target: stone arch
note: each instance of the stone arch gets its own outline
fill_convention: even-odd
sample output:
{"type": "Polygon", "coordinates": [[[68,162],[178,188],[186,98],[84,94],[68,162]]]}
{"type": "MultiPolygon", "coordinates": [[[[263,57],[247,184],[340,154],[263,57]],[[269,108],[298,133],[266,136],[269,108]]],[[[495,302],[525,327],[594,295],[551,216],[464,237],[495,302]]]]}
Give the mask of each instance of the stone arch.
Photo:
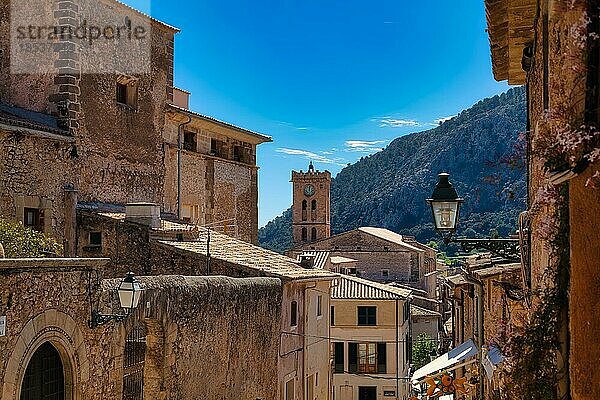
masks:
{"type": "Polygon", "coordinates": [[[29,320],[21,332],[6,367],[4,383],[2,389],[2,400],[19,400],[24,374],[35,351],[46,342],[51,343],[60,355],[64,370],[65,394],[65,400],[82,400],[81,385],[89,380],[89,366],[86,348],[83,335],[76,323],[70,316],[55,309],[50,309],[29,320]]]}

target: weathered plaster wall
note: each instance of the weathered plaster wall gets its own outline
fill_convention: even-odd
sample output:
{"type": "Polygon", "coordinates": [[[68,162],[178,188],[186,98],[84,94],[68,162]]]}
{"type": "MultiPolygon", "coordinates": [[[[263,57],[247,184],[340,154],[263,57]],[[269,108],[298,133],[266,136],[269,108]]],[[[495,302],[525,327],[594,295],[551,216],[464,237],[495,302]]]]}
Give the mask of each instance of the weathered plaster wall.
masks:
{"type": "Polygon", "coordinates": [[[570,220],[572,228],[571,233],[571,261],[570,322],[569,330],[571,337],[570,362],[572,393],[574,399],[593,399],[600,398],[600,389],[596,386],[588,383],[597,381],[600,377],[597,368],[592,367],[600,358],[600,345],[598,344],[600,332],[600,275],[598,271],[600,260],[600,216],[594,211],[600,204],[600,190],[594,190],[585,186],[585,182],[596,170],[600,169],[600,163],[596,162],[585,174],[572,180],[570,184],[570,220]]]}
{"type": "Polygon", "coordinates": [[[79,271],[67,266],[61,273],[53,270],[31,270],[36,265],[33,260],[31,265],[9,273],[4,268],[0,286],[0,315],[7,315],[7,335],[0,338],[0,392],[3,400],[18,400],[21,381],[29,358],[41,344],[49,340],[59,351],[65,365],[66,379],[71,379],[74,399],[94,399],[121,398],[125,337],[132,325],[143,324],[148,332],[144,372],[145,380],[145,398],[159,399],[277,399],[277,365],[282,289],[280,280],[271,278],[238,279],[219,277],[192,277],[170,276],[139,278],[146,290],[138,308],[124,323],[111,322],[94,330],[88,327],[91,311],[87,289],[91,289],[93,307],[105,313],[119,313],[118,301],[114,289],[121,280],[102,280],[100,293],[96,273],[79,271]]]}
{"type": "MultiPolygon", "coordinates": [[[[595,209],[599,203],[597,191],[584,187],[586,179],[598,169],[591,166],[584,175],[569,181],[569,204],[570,232],[562,231],[558,233],[565,239],[568,233],[571,247],[568,327],[562,334],[564,340],[570,342],[564,344],[563,351],[569,351],[570,389],[565,380],[560,380],[560,390],[564,393],[570,390],[573,399],[595,399],[600,397],[600,388],[589,383],[598,379],[598,373],[591,367],[599,357],[596,343],[600,328],[595,322],[597,318],[598,281],[591,265],[598,256],[598,235],[595,209]]],[[[579,24],[588,2],[572,2],[573,7],[566,7],[564,2],[539,2],[541,15],[536,26],[535,60],[529,78],[531,145],[534,150],[539,138],[545,133],[544,110],[558,110],[575,121],[582,121],[586,94],[586,79],[581,69],[571,68],[576,64],[586,65],[586,61],[571,54],[575,39],[571,29],[579,24]]],[[[543,236],[543,214],[532,221],[532,275],[534,284],[547,284],[543,281],[544,273],[550,262],[549,247],[543,236]]],[[[534,201],[538,189],[546,183],[542,160],[534,153],[530,161],[529,196],[534,201]]],[[[543,210],[547,215],[553,210],[543,210]]],[[[561,361],[567,357],[558,357],[561,361]]]]}
{"type": "Polygon", "coordinates": [[[170,277],[164,276],[141,279],[148,290],[143,299],[144,303],[150,302],[150,308],[146,308],[143,321],[156,321],[164,331],[164,362],[162,366],[163,385],[159,393],[145,393],[150,398],[181,399],[277,399],[277,366],[282,287],[279,279],[267,278],[237,279],[221,277],[170,277]]]}

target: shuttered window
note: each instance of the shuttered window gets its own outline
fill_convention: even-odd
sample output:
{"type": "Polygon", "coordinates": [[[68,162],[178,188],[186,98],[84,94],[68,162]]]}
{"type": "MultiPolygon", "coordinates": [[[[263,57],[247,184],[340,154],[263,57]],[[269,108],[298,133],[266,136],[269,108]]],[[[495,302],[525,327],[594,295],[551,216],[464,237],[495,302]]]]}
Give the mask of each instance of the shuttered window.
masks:
{"type": "Polygon", "coordinates": [[[349,368],[349,372],[352,373],[357,373],[358,371],[358,344],[356,343],[349,343],[348,346],[349,368]]]}
{"type": "Polygon", "coordinates": [[[378,343],[377,346],[377,372],[381,374],[383,374],[387,373],[387,358],[386,343],[378,343]]]}
{"type": "Polygon", "coordinates": [[[344,343],[342,342],[338,342],[334,343],[334,373],[344,373],[344,343]]]}

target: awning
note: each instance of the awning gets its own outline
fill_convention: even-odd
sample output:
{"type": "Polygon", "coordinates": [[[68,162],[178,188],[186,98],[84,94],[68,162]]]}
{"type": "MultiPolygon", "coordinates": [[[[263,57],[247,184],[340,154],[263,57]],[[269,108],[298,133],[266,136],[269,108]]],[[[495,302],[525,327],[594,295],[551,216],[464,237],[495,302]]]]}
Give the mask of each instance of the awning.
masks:
{"type": "Polygon", "coordinates": [[[494,346],[490,346],[482,361],[483,366],[489,381],[491,381],[493,377],[493,374],[496,368],[496,366],[505,360],[505,357],[498,348],[494,346]]]}
{"type": "Polygon", "coordinates": [[[448,370],[452,367],[478,354],[479,350],[472,339],[471,339],[439,357],[416,371],[411,378],[413,384],[416,384],[428,375],[431,375],[443,370],[448,370]]]}

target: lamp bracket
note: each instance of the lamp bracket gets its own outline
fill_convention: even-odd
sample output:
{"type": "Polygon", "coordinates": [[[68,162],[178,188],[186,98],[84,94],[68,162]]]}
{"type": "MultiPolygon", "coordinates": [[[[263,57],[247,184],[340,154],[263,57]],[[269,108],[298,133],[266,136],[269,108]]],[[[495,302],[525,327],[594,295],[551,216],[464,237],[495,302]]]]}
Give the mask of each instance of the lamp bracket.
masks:
{"type": "Polygon", "coordinates": [[[119,315],[113,314],[102,314],[97,311],[92,311],[92,317],[90,322],[90,326],[92,329],[97,327],[102,326],[112,321],[120,322],[126,319],[129,315],[128,313],[119,315]]]}

